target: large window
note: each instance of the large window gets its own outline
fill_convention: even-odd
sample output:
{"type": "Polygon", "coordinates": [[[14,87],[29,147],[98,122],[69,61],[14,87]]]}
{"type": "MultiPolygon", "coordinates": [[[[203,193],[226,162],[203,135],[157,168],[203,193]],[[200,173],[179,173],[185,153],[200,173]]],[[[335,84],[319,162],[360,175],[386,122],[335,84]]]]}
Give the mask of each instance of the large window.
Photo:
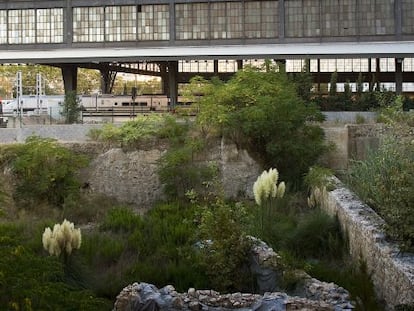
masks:
{"type": "Polygon", "coordinates": [[[272,37],[277,37],[279,33],[278,32],[278,25],[279,21],[278,14],[278,1],[262,1],[261,4],[261,16],[262,20],[261,22],[262,30],[261,37],[271,38],[272,37]]]}
{"type": "Polygon", "coordinates": [[[8,10],[8,35],[10,44],[27,44],[36,42],[36,32],[35,13],[35,9],[30,9],[26,10],[8,10]]]}
{"type": "Polygon", "coordinates": [[[79,7],[73,9],[73,42],[100,42],[104,41],[104,7],[79,7]]]}
{"type": "Polygon", "coordinates": [[[402,30],[404,34],[413,34],[414,32],[414,1],[410,0],[402,0],[403,11],[402,22],[402,30]]]}
{"type": "Polygon", "coordinates": [[[55,8],[53,9],[40,9],[36,10],[36,25],[37,33],[36,37],[37,39],[37,43],[58,43],[63,42],[63,8],[55,8]]]}
{"type": "Polygon", "coordinates": [[[0,44],[7,44],[7,11],[5,10],[0,10],[0,44]]]}
{"type": "Polygon", "coordinates": [[[285,2],[286,14],[286,18],[285,22],[286,28],[285,32],[287,37],[304,37],[319,36],[321,31],[320,30],[320,13],[319,0],[293,0],[285,2]]]}
{"type": "MultiPolygon", "coordinates": [[[[339,36],[356,35],[357,33],[356,0],[322,0],[321,3],[321,28],[322,35],[327,36],[339,36]]],[[[362,14],[368,14],[365,10],[362,14]]]]}
{"type": "Polygon", "coordinates": [[[394,1],[390,0],[360,0],[358,4],[359,20],[359,31],[361,35],[371,35],[394,34],[394,1]]]}
{"type": "Polygon", "coordinates": [[[287,37],[303,37],[303,28],[304,20],[303,13],[302,0],[293,0],[285,2],[285,33],[287,37]]]}
{"type": "Polygon", "coordinates": [[[136,41],[136,21],[137,11],[136,6],[109,6],[105,8],[105,41],[136,41]]]}
{"type": "Polygon", "coordinates": [[[209,10],[208,3],[186,3],[184,4],[176,4],[175,8],[176,12],[176,37],[178,40],[201,39],[209,39],[209,10]]]}
{"type": "Polygon", "coordinates": [[[210,8],[211,34],[211,39],[222,39],[241,38],[243,35],[243,8],[241,2],[218,2],[214,3],[211,3],[210,8]]]}
{"type": "Polygon", "coordinates": [[[138,15],[138,40],[169,40],[169,5],[143,5],[138,8],[140,8],[138,15]]]}
{"type": "Polygon", "coordinates": [[[322,35],[325,36],[339,36],[339,19],[338,0],[324,0],[323,4],[321,7],[321,12],[322,22],[321,26],[322,28],[322,35]]]}
{"type": "Polygon", "coordinates": [[[227,37],[227,30],[226,3],[224,2],[214,2],[216,3],[211,3],[210,11],[211,17],[211,38],[214,39],[226,39],[227,37]]]}
{"type": "Polygon", "coordinates": [[[357,34],[356,30],[357,26],[356,13],[356,0],[341,0],[338,7],[339,11],[339,35],[344,36],[351,35],[355,35],[357,34]]]}

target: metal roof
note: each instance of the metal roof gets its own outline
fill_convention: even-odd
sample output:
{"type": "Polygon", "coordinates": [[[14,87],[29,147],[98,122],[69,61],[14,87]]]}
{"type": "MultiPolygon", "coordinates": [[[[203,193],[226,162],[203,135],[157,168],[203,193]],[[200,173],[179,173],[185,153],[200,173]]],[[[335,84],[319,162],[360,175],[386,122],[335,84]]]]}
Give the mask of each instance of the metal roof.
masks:
{"type": "Polygon", "coordinates": [[[150,47],[140,48],[136,47],[128,48],[72,48],[20,50],[0,50],[0,63],[68,63],[91,62],[144,61],[154,61],[212,59],[237,59],[266,58],[279,59],[318,58],[393,57],[397,58],[414,57],[414,41],[390,41],[388,42],[372,42],[306,43],[276,44],[223,45],[205,46],[186,46],[150,47]]]}

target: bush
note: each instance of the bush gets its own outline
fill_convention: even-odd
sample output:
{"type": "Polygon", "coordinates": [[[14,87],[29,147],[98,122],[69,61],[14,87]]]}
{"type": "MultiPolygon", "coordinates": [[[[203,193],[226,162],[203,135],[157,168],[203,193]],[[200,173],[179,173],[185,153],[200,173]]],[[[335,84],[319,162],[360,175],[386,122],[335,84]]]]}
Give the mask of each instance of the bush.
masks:
{"type": "Polygon", "coordinates": [[[53,205],[62,206],[66,199],[70,197],[73,198],[78,196],[80,185],[76,177],[77,171],[82,167],[86,166],[87,160],[85,157],[75,154],[66,148],[59,146],[55,140],[47,138],[41,138],[36,136],[28,137],[24,144],[10,145],[4,148],[3,153],[2,165],[9,164],[16,179],[16,188],[13,196],[20,202],[32,204],[42,202],[46,202],[53,205]]]}
{"type": "Polygon", "coordinates": [[[182,138],[187,131],[188,127],[188,123],[177,123],[175,117],[152,114],[147,116],[139,116],[132,120],[124,123],[119,127],[112,124],[106,124],[100,129],[92,129],[88,134],[91,139],[111,144],[118,144],[126,148],[136,148],[140,143],[147,142],[152,139],[157,138],[166,138],[173,142],[182,142],[182,138]]]}
{"type": "Polygon", "coordinates": [[[280,172],[282,179],[295,185],[299,184],[302,176],[326,149],[323,132],[320,127],[310,121],[323,121],[323,116],[315,106],[303,102],[296,93],[296,85],[288,79],[286,73],[270,69],[266,72],[252,68],[246,68],[242,71],[238,71],[228,83],[204,82],[206,86],[203,91],[204,95],[200,100],[200,112],[197,118],[197,124],[205,131],[218,132],[231,138],[239,145],[246,148],[267,167],[277,167],[280,172]],[[218,130],[212,129],[213,125],[218,130]]]}
{"type": "Polygon", "coordinates": [[[216,203],[206,207],[202,214],[201,223],[199,228],[201,260],[202,265],[206,271],[212,286],[215,290],[228,292],[237,291],[250,290],[246,285],[251,276],[247,266],[248,262],[248,253],[250,249],[250,243],[246,237],[244,229],[246,218],[246,214],[244,208],[241,204],[227,204],[219,200],[216,203]]]}
{"type": "Polygon", "coordinates": [[[93,287],[98,294],[114,299],[121,289],[129,283],[139,281],[145,281],[161,287],[171,283],[178,289],[182,291],[192,287],[204,288],[209,287],[207,279],[200,265],[195,246],[196,240],[196,212],[195,208],[179,204],[164,204],[153,208],[145,215],[137,215],[127,208],[116,208],[110,211],[99,228],[99,232],[84,235],[83,244],[79,253],[96,276],[93,287]]]}
{"type": "Polygon", "coordinates": [[[288,235],[286,240],[283,243],[283,247],[293,253],[298,258],[327,258],[334,259],[340,257],[344,252],[346,248],[343,240],[338,220],[318,210],[313,210],[302,217],[293,231],[288,235]]]}
{"type": "Polygon", "coordinates": [[[202,140],[195,138],[188,138],[184,145],[174,146],[167,151],[161,158],[159,162],[159,169],[158,169],[160,180],[164,187],[164,192],[171,198],[183,198],[187,190],[195,189],[197,192],[202,193],[205,189],[204,185],[207,183],[212,183],[218,175],[218,169],[215,163],[207,163],[197,160],[199,155],[204,148],[204,143],[202,140]]]}
{"type": "Polygon", "coordinates": [[[411,190],[414,189],[414,146],[411,134],[414,115],[402,112],[402,101],[397,99],[396,106],[388,106],[381,118],[388,123],[388,130],[378,150],[370,152],[366,160],[353,162],[348,175],[348,181],[351,188],[368,204],[377,211],[387,224],[387,230],[390,236],[400,242],[404,250],[410,249],[413,250],[414,244],[414,192],[411,190]]]}

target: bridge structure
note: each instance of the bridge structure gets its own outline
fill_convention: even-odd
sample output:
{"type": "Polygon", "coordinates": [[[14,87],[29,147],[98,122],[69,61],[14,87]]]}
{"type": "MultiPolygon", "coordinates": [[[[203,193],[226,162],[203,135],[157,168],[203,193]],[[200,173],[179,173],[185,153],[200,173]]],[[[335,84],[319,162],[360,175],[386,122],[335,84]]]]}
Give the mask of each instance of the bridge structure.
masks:
{"type": "Polygon", "coordinates": [[[373,77],[382,82],[393,82],[397,93],[402,93],[404,82],[414,82],[414,0],[87,0],[0,0],[0,63],[27,63],[44,64],[61,67],[66,91],[76,89],[78,67],[98,69],[102,77],[102,92],[110,93],[117,72],[154,75],[162,78],[164,91],[170,98],[173,105],[177,99],[177,85],[195,75],[228,77],[233,72],[258,59],[266,59],[303,64],[307,60],[317,83],[327,82],[331,71],[338,71],[338,82],[356,81],[359,72],[363,72],[367,82],[373,77]],[[324,61],[330,64],[344,64],[342,72],[337,66],[327,71],[323,71],[324,61]],[[203,68],[197,71],[190,67],[203,68]]]}

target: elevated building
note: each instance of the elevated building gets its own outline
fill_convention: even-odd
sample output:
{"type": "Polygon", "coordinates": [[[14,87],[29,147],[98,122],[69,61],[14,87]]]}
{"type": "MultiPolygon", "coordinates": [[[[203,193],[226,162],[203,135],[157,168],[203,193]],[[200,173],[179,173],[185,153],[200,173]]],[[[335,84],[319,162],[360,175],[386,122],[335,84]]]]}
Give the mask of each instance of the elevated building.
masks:
{"type": "Polygon", "coordinates": [[[165,82],[165,91],[169,93],[173,102],[177,95],[177,83],[189,76],[179,70],[179,62],[203,61],[212,62],[211,74],[218,73],[218,60],[235,60],[239,69],[244,60],[263,58],[282,60],[291,59],[311,59],[321,71],[318,59],[378,59],[378,61],[369,61],[369,72],[380,74],[379,58],[393,59],[395,69],[391,79],[387,75],[387,80],[395,80],[397,93],[402,91],[402,81],[414,82],[411,70],[403,73],[404,59],[414,57],[414,0],[245,0],[134,0],[0,0],[0,63],[35,63],[50,64],[62,68],[66,90],[76,89],[76,72],[78,67],[96,68],[100,70],[104,81],[102,91],[110,91],[116,71],[142,73],[152,73],[162,76],[165,82]],[[155,64],[156,69],[147,69],[147,63],[155,64]],[[132,67],[124,64],[140,64],[132,67]]]}

